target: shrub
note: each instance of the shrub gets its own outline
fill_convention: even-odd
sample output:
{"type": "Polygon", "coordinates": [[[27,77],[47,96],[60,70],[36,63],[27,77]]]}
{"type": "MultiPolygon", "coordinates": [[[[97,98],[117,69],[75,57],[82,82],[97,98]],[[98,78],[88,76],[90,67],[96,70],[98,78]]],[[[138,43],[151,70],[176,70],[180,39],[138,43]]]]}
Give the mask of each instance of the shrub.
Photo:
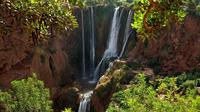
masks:
{"type": "Polygon", "coordinates": [[[44,87],[44,83],[36,78],[36,74],[33,74],[32,77],[30,77],[27,79],[12,81],[11,84],[11,90],[7,92],[0,92],[0,102],[4,103],[6,107],[7,110],[5,111],[18,112],[51,112],[53,111],[51,105],[52,105],[52,101],[49,100],[50,98],[49,90],[48,89],[44,87]]]}
{"type": "Polygon", "coordinates": [[[151,84],[150,82],[146,81],[144,74],[139,74],[137,78],[133,81],[132,87],[126,90],[121,91],[114,94],[112,98],[112,101],[109,106],[107,110],[107,112],[138,112],[136,111],[143,112],[196,112],[200,110],[200,96],[197,95],[197,90],[196,90],[194,85],[189,87],[188,86],[184,89],[181,89],[182,83],[181,85],[177,85],[177,77],[169,77],[157,79],[156,81],[151,84]]]}

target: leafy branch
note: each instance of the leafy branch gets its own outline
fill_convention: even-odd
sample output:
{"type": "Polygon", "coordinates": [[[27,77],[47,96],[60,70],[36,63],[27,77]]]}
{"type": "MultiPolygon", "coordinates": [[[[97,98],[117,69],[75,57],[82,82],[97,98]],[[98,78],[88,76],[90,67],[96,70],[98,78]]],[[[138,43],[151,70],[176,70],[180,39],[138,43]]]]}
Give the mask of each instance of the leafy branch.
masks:
{"type": "Polygon", "coordinates": [[[182,6],[184,5],[182,0],[172,0],[174,1],[168,0],[134,0],[133,10],[135,11],[134,18],[135,21],[134,22],[132,25],[133,28],[136,29],[136,30],[139,35],[139,37],[143,39],[144,40],[152,38],[155,38],[160,30],[165,27],[170,25],[170,22],[172,22],[172,20],[176,22],[182,22],[186,14],[182,6]]]}

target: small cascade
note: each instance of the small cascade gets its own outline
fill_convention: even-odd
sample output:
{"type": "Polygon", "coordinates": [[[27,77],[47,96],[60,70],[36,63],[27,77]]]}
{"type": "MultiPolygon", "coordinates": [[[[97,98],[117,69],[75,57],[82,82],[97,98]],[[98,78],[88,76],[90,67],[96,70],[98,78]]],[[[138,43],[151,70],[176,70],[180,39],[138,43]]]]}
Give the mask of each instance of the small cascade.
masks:
{"type": "Polygon", "coordinates": [[[86,76],[86,72],[85,59],[85,35],[84,30],[85,32],[84,27],[84,17],[83,10],[81,10],[81,21],[82,35],[82,78],[84,79],[88,78],[86,76]]]}
{"type": "Polygon", "coordinates": [[[80,103],[78,112],[90,112],[90,103],[91,97],[93,93],[93,91],[88,91],[90,92],[86,92],[83,96],[83,98],[82,98],[80,103]]]}
{"type": "Polygon", "coordinates": [[[105,51],[103,55],[103,57],[96,68],[94,74],[93,80],[89,82],[92,83],[96,83],[98,81],[100,69],[101,69],[101,66],[104,61],[104,60],[112,58],[114,58],[118,57],[117,49],[118,37],[119,32],[120,28],[120,23],[122,14],[124,9],[122,9],[121,14],[119,8],[120,7],[115,8],[115,10],[114,15],[112,20],[112,24],[109,37],[107,49],[105,51]]]}
{"type": "Polygon", "coordinates": [[[90,20],[91,29],[90,34],[91,34],[90,37],[91,35],[90,42],[90,77],[92,77],[94,73],[95,67],[95,34],[94,19],[94,11],[93,7],[88,8],[90,9],[90,18],[91,22],[90,20]]]}
{"type": "Polygon", "coordinates": [[[123,46],[120,54],[118,58],[120,59],[123,55],[125,51],[126,46],[129,38],[131,34],[131,24],[132,20],[133,12],[134,11],[130,10],[128,16],[126,24],[125,34],[124,35],[123,46]]]}

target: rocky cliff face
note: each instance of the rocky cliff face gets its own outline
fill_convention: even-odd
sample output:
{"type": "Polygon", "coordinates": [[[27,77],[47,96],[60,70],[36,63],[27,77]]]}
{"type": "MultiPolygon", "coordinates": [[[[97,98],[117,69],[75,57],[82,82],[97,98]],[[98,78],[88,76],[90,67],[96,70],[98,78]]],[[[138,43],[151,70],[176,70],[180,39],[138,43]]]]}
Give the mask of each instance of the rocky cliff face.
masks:
{"type": "Polygon", "coordinates": [[[54,42],[51,46],[50,43],[48,46],[36,47],[33,46],[31,41],[24,35],[13,33],[11,37],[4,39],[6,40],[1,40],[0,45],[1,46],[0,57],[1,62],[0,67],[1,71],[0,72],[0,86],[4,88],[6,88],[10,86],[10,82],[13,80],[25,78],[33,72],[37,73],[38,74],[38,78],[44,81],[46,86],[49,87],[64,85],[64,83],[70,83],[70,67],[68,61],[68,57],[65,51],[62,50],[62,39],[55,38],[50,40],[49,43],[54,42]]]}
{"type": "Polygon", "coordinates": [[[5,88],[9,87],[10,86],[9,82],[15,79],[18,79],[26,77],[26,76],[30,71],[31,66],[30,65],[29,59],[30,57],[29,53],[32,51],[32,45],[29,40],[29,39],[25,37],[25,34],[21,34],[17,32],[19,31],[13,31],[8,38],[6,37],[0,39],[0,78],[0,87],[5,88]],[[27,64],[28,62],[29,64],[27,64]]]}
{"type": "MultiPolygon", "coordinates": [[[[6,89],[10,87],[10,82],[14,80],[16,80],[28,77],[32,72],[36,72],[38,74],[38,78],[44,81],[46,86],[51,88],[52,87],[57,87],[69,82],[71,78],[69,68],[68,57],[66,51],[62,49],[64,45],[63,41],[69,39],[67,38],[53,38],[48,41],[36,46],[33,43],[33,41],[31,37],[31,33],[27,31],[27,30],[21,22],[16,18],[11,15],[10,14],[8,10],[4,10],[6,11],[2,12],[6,19],[4,22],[5,24],[5,32],[1,33],[0,36],[0,89],[4,88],[6,89]]],[[[59,35],[56,36],[59,37],[59,35]]]]}
{"type": "MultiPolygon", "coordinates": [[[[9,14],[5,10],[4,15],[8,15],[8,19],[4,21],[6,25],[6,29],[7,29],[4,35],[0,35],[0,62],[1,60],[0,67],[0,88],[8,88],[10,87],[10,83],[11,81],[20,79],[28,77],[32,72],[36,72],[38,74],[38,78],[44,81],[45,82],[45,86],[52,88],[52,87],[56,87],[64,85],[67,83],[71,83],[71,75],[67,52],[68,49],[64,49],[62,48],[66,47],[64,42],[65,42],[71,39],[70,38],[65,38],[58,35],[39,45],[34,45],[31,37],[31,33],[26,30],[23,26],[15,17],[9,16],[9,14]]],[[[69,35],[64,36],[68,37],[69,35]]],[[[70,33],[69,31],[68,34],[70,33]]]]}
{"type": "MultiPolygon", "coordinates": [[[[67,85],[75,86],[73,84],[74,79],[72,75],[72,70],[70,64],[69,65],[68,51],[71,50],[70,47],[73,46],[73,39],[65,32],[63,33],[64,37],[60,36],[54,38],[50,38],[48,41],[43,43],[42,45],[34,46],[32,41],[29,37],[29,35],[24,32],[18,30],[14,30],[10,35],[11,36],[7,37],[0,38],[0,62],[1,60],[0,67],[0,89],[8,89],[10,86],[10,82],[14,80],[19,80],[25,78],[26,78],[32,74],[32,72],[38,73],[37,74],[37,78],[43,81],[44,81],[46,87],[50,88],[51,94],[54,101],[59,98],[64,96],[63,95],[63,91],[67,90],[68,87],[62,88],[63,87],[67,85]]],[[[56,107],[55,108],[59,110],[65,108],[62,105],[66,104],[66,102],[61,101],[59,106],[58,105],[57,107],[57,102],[55,102],[56,107]]],[[[78,100],[77,102],[73,105],[78,105],[78,100]]],[[[74,91],[78,94],[79,91],[74,91]]],[[[14,27],[18,28],[20,27],[14,26],[12,27],[14,27]]],[[[64,93],[68,94],[68,91],[64,93]]],[[[80,96],[76,96],[77,99],[80,96]]],[[[69,94],[73,94],[71,93],[69,92],[69,94]]],[[[68,97],[65,98],[68,99],[68,97]]]]}
{"type": "Polygon", "coordinates": [[[200,53],[200,49],[199,51],[200,45],[200,31],[199,27],[200,23],[200,18],[194,16],[188,15],[185,19],[184,23],[182,24],[175,23],[169,28],[162,31],[158,39],[152,40],[147,43],[143,43],[140,39],[136,44],[136,47],[130,52],[129,53],[128,61],[139,60],[144,62],[146,59],[146,62],[151,60],[152,61],[161,67],[161,71],[162,70],[166,73],[181,72],[190,71],[196,68],[199,68],[200,60],[199,61],[200,53]]]}

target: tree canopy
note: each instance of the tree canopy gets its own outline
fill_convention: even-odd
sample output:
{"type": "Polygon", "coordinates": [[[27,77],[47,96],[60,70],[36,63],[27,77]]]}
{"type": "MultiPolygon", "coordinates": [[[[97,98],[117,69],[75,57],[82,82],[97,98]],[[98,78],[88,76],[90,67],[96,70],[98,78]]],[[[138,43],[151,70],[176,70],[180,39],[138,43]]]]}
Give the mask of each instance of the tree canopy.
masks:
{"type": "Polygon", "coordinates": [[[31,36],[35,42],[36,43],[38,39],[43,39],[43,40],[49,37],[53,36],[53,30],[57,31],[61,29],[65,29],[70,30],[77,27],[78,26],[75,18],[72,14],[72,12],[70,8],[66,5],[64,4],[68,4],[63,0],[4,0],[0,2],[0,12],[2,12],[0,15],[0,35],[3,36],[9,35],[10,30],[8,25],[9,21],[9,19],[14,19],[12,20],[17,21],[18,25],[23,27],[25,29],[32,34],[31,36]]]}

